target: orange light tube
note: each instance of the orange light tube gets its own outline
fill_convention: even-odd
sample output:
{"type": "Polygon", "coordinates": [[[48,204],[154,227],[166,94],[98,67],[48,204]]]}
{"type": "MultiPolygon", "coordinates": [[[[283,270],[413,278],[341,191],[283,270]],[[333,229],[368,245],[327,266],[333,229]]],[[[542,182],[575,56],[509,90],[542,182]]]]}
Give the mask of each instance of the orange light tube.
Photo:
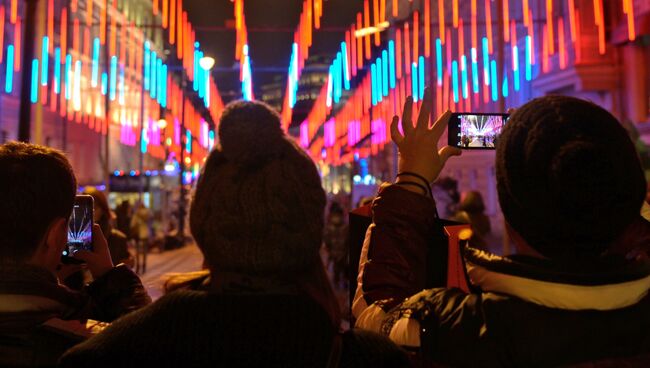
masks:
{"type": "MultiPolygon", "coordinates": [[[[356,38],[357,48],[357,64],[359,68],[363,68],[363,38],[361,37],[354,37],[356,38]]],[[[359,29],[363,28],[362,17],[362,16],[361,12],[357,13],[357,29],[359,29]]]]}
{"type": "Polygon", "coordinates": [[[80,45],[79,24],[79,20],[74,18],[73,23],[73,50],[78,53],[80,52],[80,45]]]}
{"type": "Polygon", "coordinates": [[[542,41],[542,71],[545,73],[549,71],[549,63],[548,42],[548,28],[546,24],[543,26],[542,41]]]}
{"type": "Polygon", "coordinates": [[[170,7],[169,28],[169,40],[170,44],[174,45],[176,41],[176,0],[170,0],[170,7]]]}
{"type": "Polygon", "coordinates": [[[384,22],[386,19],[386,0],[380,0],[380,4],[379,13],[380,22],[384,22]]]}
{"type": "Polygon", "coordinates": [[[491,8],[491,4],[490,0],[485,0],[485,8],[486,28],[486,32],[488,40],[488,45],[489,53],[492,54],[493,52],[493,44],[492,23],[491,8]]]}
{"type": "Polygon", "coordinates": [[[605,54],[606,52],[605,27],[604,22],[603,5],[602,0],[594,0],[594,10],[595,22],[598,27],[599,49],[599,54],[605,54]]]}
{"type": "Polygon", "coordinates": [[[12,24],[16,24],[17,18],[17,4],[18,0],[11,0],[10,7],[10,21],[12,24]]]}
{"type": "Polygon", "coordinates": [[[576,34],[576,40],[574,48],[575,56],[575,62],[576,64],[580,62],[582,53],[581,52],[581,35],[580,31],[581,23],[581,18],[579,9],[575,9],[575,16],[576,28],[578,32],[576,34]]]}
{"type": "Polygon", "coordinates": [[[71,12],[77,12],[77,2],[78,4],[77,0],[71,0],[70,2],[70,6],[71,12]]]}
{"type": "MultiPolygon", "coordinates": [[[[47,17],[47,33],[49,42],[48,46],[48,50],[53,51],[54,37],[54,0],[48,0],[47,17]]],[[[0,43],[0,49],[4,45],[0,43]]]]}
{"type": "Polygon", "coordinates": [[[478,52],[478,44],[477,21],[477,0],[471,0],[471,36],[472,48],[476,48],[478,52]]]}
{"type": "MultiPolygon", "coordinates": [[[[364,25],[365,29],[370,27],[370,19],[369,0],[364,0],[364,25]]],[[[366,35],[368,36],[365,36],[365,55],[367,60],[370,60],[371,56],[370,43],[370,35],[366,35]]]]}
{"type": "Polygon", "coordinates": [[[547,33],[548,49],[549,55],[553,55],[555,52],[554,43],[555,39],[554,35],[553,14],[553,0],[547,0],[546,2],[547,22],[546,27],[547,25],[547,33]]]}
{"type": "Polygon", "coordinates": [[[503,23],[504,39],[507,43],[508,42],[510,41],[510,31],[509,10],[509,0],[503,0],[503,23]]]}
{"type": "Polygon", "coordinates": [[[444,44],[446,39],[445,36],[445,17],[444,0],[438,0],[438,5],[439,27],[439,36],[441,40],[442,44],[444,44]]]}
{"type": "MultiPolygon", "coordinates": [[[[378,0],[373,0],[373,14],[374,26],[378,25],[380,21],[379,16],[379,11],[378,0]]],[[[380,46],[381,43],[380,34],[379,32],[375,32],[374,35],[374,42],[375,46],[380,46]]]]}
{"type": "Polygon", "coordinates": [[[5,7],[4,5],[0,5],[0,63],[3,62],[4,52],[3,54],[4,49],[3,44],[4,46],[4,36],[5,16],[5,7]]]}
{"type": "Polygon", "coordinates": [[[181,2],[179,1],[178,13],[180,17],[178,25],[177,52],[177,57],[179,60],[183,59],[183,47],[184,43],[183,32],[187,22],[187,13],[181,10],[181,2]]]}
{"type": "Polygon", "coordinates": [[[568,0],[569,15],[570,25],[571,40],[574,42],[576,41],[576,33],[577,33],[575,9],[575,0],[568,0]]]}
{"type": "Polygon", "coordinates": [[[419,57],[419,13],[420,12],[416,11],[413,14],[413,62],[417,61],[419,57]]]}
{"type": "Polygon", "coordinates": [[[465,46],[464,37],[465,39],[464,32],[464,23],[462,19],[459,19],[458,35],[459,55],[458,59],[460,65],[460,60],[462,60],[462,55],[466,54],[465,53],[465,46]]]}
{"type": "Polygon", "coordinates": [[[516,27],[516,23],[514,19],[512,19],[510,24],[511,42],[511,47],[514,48],[517,44],[518,41],[516,27]]]}
{"type": "Polygon", "coordinates": [[[314,7],[314,28],[316,29],[320,29],[320,16],[321,6],[319,2],[319,0],[314,0],[313,9],[314,7]]]}
{"type": "Polygon", "coordinates": [[[531,38],[531,42],[532,46],[530,51],[531,63],[532,65],[536,65],[536,57],[535,36],[533,20],[532,10],[529,9],[529,18],[528,16],[529,21],[528,32],[529,30],[529,35],[531,38]]]}
{"type": "Polygon", "coordinates": [[[623,8],[624,12],[627,16],[628,30],[628,38],[630,41],[634,41],[636,37],[635,27],[634,12],[634,5],[632,0],[623,0],[623,8]]]}
{"type": "Polygon", "coordinates": [[[411,58],[410,51],[411,53],[410,42],[410,37],[409,26],[408,22],[404,22],[404,49],[405,65],[404,69],[406,75],[410,75],[411,65],[411,58]]]}
{"type": "Polygon", "coordinates": [[[452,7],[453,21],[453,25],[456,29],[458,27],[459,13],[459,7],[458,0],[453,0],[452,7]]]}
{"type": "Polygon", "coordinates": [[[163,29],[167,29],[168,25],[169,11],[169,0],[162,0],[162,25],[163,29]]]}
{"type": "Polygon", "coordinates": [[[558,40],[559,60],[559,64],[561,69],[566,69],[567,65],[565,41],[565,28],[564,21],[563,17],[559,17],[558,22],[558,40]]]}
{"type": "Polygon", "coordinates": [[[176,26],[178,34],[177,35],[177,55],[180,59],[182,57],[181,52],[182,48],[183,36],[183,28],[184,26],[183,19],[182,0],[176,0],[177,5],[176,16],[177,14],[176,26]]]}
{"type": "Polygon", "coordinates": [[[429,58],[430,54],[431,45],[430,18],[430,0],[424,0],[424,56],[429,58]]]}
{"type": "MultiPolygon", "coordinates": [[[[106,43],[106,27],[108,8],[108,0],[104,0],[104,8],[100,15],[100,41],[101,45],[105,45],[106,43]]],[[[62,13],[64,9],[65,11],[65,8],[63,8],[62,13]]]]}
{"type": "Polygon", "coordinates": [[[87,4],[86,23],[88,27],[92,26],[93,20],[93,10],[94,0],[87,0],[87,4]]]}
{"type": "Polygon", "coordinates": [[[530,11],[529,4],[529,0],[522,0],[522,6],[524,22],[523,22],[525,26],[529,26],[529,21],[530,19],[528,17],[530,11]]]}
{"type": "Polygon", "coordinates": [[[399,6],[398,5],[398,0],[393,0],[392,3],[392,13],[393,17],[398,17],[399,6]]]}
{"type": "Polygon", "coordinates": [[[158,15],[159,9],[159,0],[153,0],[152,9],[153,7],[153,15],[158,15]]]}
{"type": "Polygon", "coordinates": [[[395,45],[396,49],[395,51],[396,71],[396,75],[397,79],[403,78],[402,77],[402,36],[401,31],[398,27],[396,30],[395,39],[395,45]]]}
{"type": "Polygon", "coordinates": [[[68,39],[67,31],[68,27],[67,12],[67,8],[63,7],[61,11],[60,37],[61,56],[61,60],[65,60],[67,55],[67,37],[68,39]]]}
{"type": "Polygon", "coordinates": [[[355,29],[356,31],[356,27],[353,23],[350,33],[352,38],[348,40],[348,44],[351,50],[351,56],[349,60],[351,60],[352,68],[352,76],[356,76],[357,72],[357,43],[354,37],[355,29]]]}

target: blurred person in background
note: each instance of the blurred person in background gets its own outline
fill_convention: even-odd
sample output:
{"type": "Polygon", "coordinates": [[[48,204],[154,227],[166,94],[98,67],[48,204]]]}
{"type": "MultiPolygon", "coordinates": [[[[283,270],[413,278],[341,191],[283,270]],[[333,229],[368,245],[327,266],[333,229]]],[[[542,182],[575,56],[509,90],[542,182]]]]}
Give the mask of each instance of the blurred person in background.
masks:
{"type": "Polygon", "coordinates": [[[473,246],[485,250],[487,249],[486,237],[491,233],[491,225],[489,217],[485,215],[485,207],[482,195],[477,191],[471,191],[463,193],[458,212],[450,220],[469,224],[472,231],[471,241],[473,246]]]}
{"type": "Polygon", "coordinates": [[[331,266],[334,286],[340,289],[345,287],[345,283],[347,279],[348,243],[347,244],[348,233],[348,229],[343,208],[336,202],[332,202],[329,208],[323,239],[324,244],[328,254],[328,270],[331,266]]]}
{"type": "Polygon", "coordinates": [[[103,192],[94,187],[86,187],[83,194],[91,195],[94,200],[94,219],[95,223],[99,224],[107,240],[113,264],[125,263],[130,267],[134,267],[134,258],[128,250],[128,244],[126,235],[119,230],[113,227],[113,221],[115,217],[113,213],[109,208],[107,198],[103,192]]]}

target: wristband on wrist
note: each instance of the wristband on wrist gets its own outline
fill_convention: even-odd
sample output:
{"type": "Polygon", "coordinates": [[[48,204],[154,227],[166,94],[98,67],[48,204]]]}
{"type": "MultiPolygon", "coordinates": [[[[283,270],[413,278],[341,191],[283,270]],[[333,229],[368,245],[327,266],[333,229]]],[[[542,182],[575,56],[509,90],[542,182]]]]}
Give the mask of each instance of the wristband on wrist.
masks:
{"type": "Polygon", "coordinates": [[[401,181],[397,183],[396,184],[396,185],[401,186],[409,185],[417,187],[422,190],[422,194],[425,196],[428,196],[429,192],[426,187],[419,183],[412,181],[401,181]]]}
{"type": "Polygon", "coordinates": [[[397,174],[396,177],[406,176],[410,176],[414,178],[419,179],[424,184],[420,187],[424,188],[426,193],[428,193],[429,197],[433,199],[433,197],[429,181],[427,179],[417,173],[405,171],[397,174]]]}

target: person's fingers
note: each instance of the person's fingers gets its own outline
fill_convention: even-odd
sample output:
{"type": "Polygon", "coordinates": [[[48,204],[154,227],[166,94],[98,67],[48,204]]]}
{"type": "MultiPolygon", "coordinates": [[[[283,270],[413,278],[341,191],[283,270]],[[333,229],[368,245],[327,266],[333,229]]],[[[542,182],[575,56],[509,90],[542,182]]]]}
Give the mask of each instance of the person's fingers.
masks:
{"type": "Polygon", "coordinates": [[[433,134],[435,140],[438,141],[439,139],[442,135],[447,127],[450,118],[452,114],[450,110],[447,110],[447,111],[438,117],[431,130],[431,134],[433,134]]]}
{"type": "Polygon", "coordinates": [[[414,129],[412,122],[412,110],[413,100],[412,96],[408,96],[404,104],[402,116],[402,130],[405,136],[409,135],[414,129]]]}
{"type": "Polygon", "coordinates": [[[97,224],[93,224],[93,247],[95,251],[100,250],[107,249],[108,247],[107,241],[102,231],[100,226],[97,224]]]}
{"type": "Polygon", "coordinates": [[[390,128],[391,138],[395,144],[396,143],[398,147],[404,138],[400,132],[398,126],[399,122],[399,118],[398,116],[394,116],[391,123],[390,128]]]}
{"type": "Polygon", "coordinates": [[[420,110],[416,126],[416,129],[424,131],[429,129],[429,125],[431,109],[431,93],[429,88],[427,87],[424,92],[424,96],[420,110]]]}
{"type": "Polygon", "coordinates": [[[79,250],[73,254],[73,257],[87,263],[92,260],[94,256],[96,255],[91,252],[86,250],[79,250]]]}
{"type": "Polygon", "coordinates": [[[441,160],[441,167],[444,167],[445,164],[448,159],[453,156],[459,156],[462,154],[462,150],[456,147],[450,146],[446,146],[439,150],[439,156],[441,160]]]}

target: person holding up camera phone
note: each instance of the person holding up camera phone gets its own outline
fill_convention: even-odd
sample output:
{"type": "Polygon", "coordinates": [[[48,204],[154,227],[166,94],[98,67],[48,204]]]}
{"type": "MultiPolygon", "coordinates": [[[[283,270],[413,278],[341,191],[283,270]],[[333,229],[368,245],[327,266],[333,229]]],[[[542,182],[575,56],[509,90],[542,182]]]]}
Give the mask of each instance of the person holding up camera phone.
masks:
{"type": "Polygon", "coordinates": [[[77,183],[72,167],[62,152],[48,147],[18,142],[10,142],[0,146],[0,232],[3,236],[0,242],[0,356],[0,366],[53,366],[65,351],[100,330],[104,322],[110,322],[129,312],[149,304],[151,300],[137,275],[125,265],[113,266],[107,243],[99,225],[92,222],[92,202],[83,196],[75,199],[77,183]],[[80,269],[82,263],[89,270],[94,280],[79,291],[72,290],[60,283],[61,279],[80,269]],[[76,260],[76,264],[68,264],[71,259],[76,260]]]}
{"type": "Polygon", "coordinates": [[[411,351],[425,364],[459,367],[538,367],[582,364],[604,366],[649,366],[650,359],[650,262],[639,257],[630,258],[617,250],[642,226],[648,235],[649,223],[639,215],[645,197],[646,183],[635,149],[625,130],[609,112],[590,102],[566,96],[548,96],[535,99],[515,110],[506,121],[468,119],[476,133],[472,141],[456,134],[448,140],[470,148],[473,141],[487,149],[496,140],[491,127],[504,126],[496,147],[497,190],[508,233],[515,246],[515,254],[501,256],[474,249],[471,243],[461,248],[469,286],[468,291],[431,283],[427,278],[427,269],[445,267],[446,259],[427,263],[429,251],[448,246],[436,232],[441,229],[429,188],[449,158],[461,154],[460,148],[448,145],[438,150],[438,142],[452,118],[448,110],[430,127],[431,93],[427,88],[416,124],[412,124],[412,98],[407,99],[401,121],[403,134],[398,129],[399,117],[392,120],[391,135],[399,150],[398,174],[395,184],[382,186],[373,204],[373,223],[367,232],[359,268],[358,287],[353,307],[357,327],[379,332],[411,351]]]}

